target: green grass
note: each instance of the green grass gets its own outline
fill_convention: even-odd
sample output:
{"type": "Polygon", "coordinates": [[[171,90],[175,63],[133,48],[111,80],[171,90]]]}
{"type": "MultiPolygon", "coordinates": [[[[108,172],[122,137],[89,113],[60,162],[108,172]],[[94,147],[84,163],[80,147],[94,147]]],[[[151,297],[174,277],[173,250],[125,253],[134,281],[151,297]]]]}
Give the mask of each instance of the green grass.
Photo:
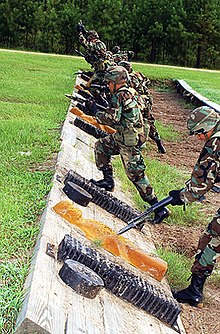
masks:
{"type": "MultiPolygon", "coordinates": [[[[190,178],[190,175],[183,171],[179,171],[175,168],[167,164],[161,164],[159,161],[145,157],[146,167],[145,175],[146,174],[150,182],[153,186],[155,193],[160,200],[167,196],[171,189],[179,189],[184,186],[184,182],[190,178]]],[[[167,220],[168,224],[189,225],[193,225],[193,224],[206,221],[206,219],[200,209],[200,205],[196,203],[192,203],[186,211],[183,211],[183,208],[178,206],[169,208],[172,213],[167,220]]],[[[122,185],[123,191],[132,197],[138,209],[142,211],[144,210],[144,202],[140,197],[136,189],[132,185],[126,176],[119,156],[113,159],[113,165],[116,171],[115,173],[122,181],[122,185]]]]}
{"type": "Polygon", "coordinates": [[[220,104],[220,71],[214,71],[193,69],[165,66],[145,64],[135,64],[133,67],[134,69],[142,72],[148,77],[152,80],[163,80],[168,79],[172,80],[179,79],[185,80],[192,88],[202,95],[206,97],[212,101],[220,104]]]}
{"type": "MultiPolygon", "coordinates": [[[[6,334],[13,333],[18,311],[22,302],[23,294],[22,289],[29,265],[30,258],[39,230],[38,218],[45,207],[46,197],[51,187],[51,182],[54,172],[52,166],[60,147],[59,139],[61,127],[66,115],[67,108],[69,104],[64,95],[66,93],[71,93],[75,82],[75,77],[73,73],[80,69],[90,69],[84,60],[73,57],[18,53],[0,51],[0,83],[1,87],[0,106],[0,138],[1,142],[0,183],[1,192],[0,215],[0,332],[6,334]]],[[[220,72],[217,73],[187,70],[176,68],[138,64],[133,67],[142,71],[152,79],[162,80],[173,78],[185,79],[188,83],[198,87],[200,94],[206,91],[209,98],[212,94],[214,102],[220,101],[220,72]]],[[[154,187],[159,199],[165,197],[170,189],[180,187],[189,176],[185,173],[165,164],[161,165],[158,161],[148,159],[146,151],[147,174],[154,187]]],[[[181,208],[172,208],[173,213],[169,220],[169,224],[186,224],[195,222],[198,212],[198,206],[183,213],[181,208]]],[[[118,165],[117,173],[122,179],[124,189],[134,193],[138,208],[143,209],[143,202],[132,185],[127,179],[118,159],[114,159],[114,164],[118,165]]],[[[163,140],[178,141],[184,140],[171,126],[164,126],[158,122],[157,126],[163,140]]],[[[174,272],[171,260],[167,260],[170,272],[174,272]]],[[[182,258],[174,261],[182,263],[182,258]]]]}
{"type": "Polygon", "coordinates": [[[167,277],[168,277],[168,281],[170,285],[174,289],[180,289],[184,288],[189,285],[189,284],[188,280],[191,275],[191,273],[190,269],[192,265],[192,260],[188,259],[184,254],[178,254],[172,251],[167,250],[160,248],[158,249],[157,250],[158,254],[163,260],[167,262],[168,266],[167,277]]]}
{"type": "Polygon", "coordinates": [[[72,74],[85,65],[84,60],[74,61],[68,58],[16,53],[0,52],[0,83],[1,87],[0,106],[0,139],[1,143],[0,150],[1,155],[0,172],[0,186],[1,190],[0,213],[0,280],[1,284],[0,297],[0,333],[13,333],[15,321],[22,298],[22,288],[27,272],[30,255],[39,231],[38,217],[45,207],[46,198],[51,186],[51,182],[54,172],[50,165],[55,163],[56,154],[59,150],[60,146],[59,138],[61,125],[65,117],[69,103],[63,94],[72,92],[75,78],[72,74]]]}

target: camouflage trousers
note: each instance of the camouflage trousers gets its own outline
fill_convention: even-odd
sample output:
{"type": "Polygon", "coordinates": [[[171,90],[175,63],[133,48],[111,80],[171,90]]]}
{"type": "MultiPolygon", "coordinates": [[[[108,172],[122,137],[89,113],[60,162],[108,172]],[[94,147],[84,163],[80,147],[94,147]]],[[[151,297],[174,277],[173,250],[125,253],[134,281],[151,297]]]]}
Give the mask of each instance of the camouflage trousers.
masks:
{"type": "Polygon", "coordinates": [[[220,210],[219,208],[215,216],[208,226],[207,229],[201,237],[199,241],[198,248],[195,261],[192,267],[191,271],[201,276],[208,276],[211,274],[217,259],[220,255],[220,210]]]}
{"type": "Polygon", "coordinates": [[[133,147],[129,147],[118,141],[111,135],[106,137],[98,140],[95,145],[95,158],[97,169],[101,170],[105,167],[112,169],[111,157],[116,155],[120,155],[123,165],[126,174],[130,181],[134,184],[138,191],[142,199],[147,202],[152,200],[155,196],[154,195],[154,191],[147,177],[144,172],[146,168],[141,152],[140,148],[137,146],[133,147]]]}

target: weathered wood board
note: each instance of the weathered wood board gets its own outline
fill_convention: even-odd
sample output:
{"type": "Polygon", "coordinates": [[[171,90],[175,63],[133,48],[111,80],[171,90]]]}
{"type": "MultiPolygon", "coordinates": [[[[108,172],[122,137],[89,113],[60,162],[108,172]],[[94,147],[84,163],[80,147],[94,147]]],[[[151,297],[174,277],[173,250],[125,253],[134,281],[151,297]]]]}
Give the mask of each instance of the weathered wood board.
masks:
{"type": "MultiPolygon", "coordinates": [[[[87,242],[82,232],[58,216],[51,208],[61,200],[68,200],[62,190],[63,186],[57,179],[57,174],[63,179],[69,169],[76,171],[81,175],[87,178],[100,178],[101,174],[97,170],[94,163],[93,150],[95,139],[75,127],[72,123],[74,116],[68,112],[61,136],[61,149],[58,155],[52,190],[48,196],[47,205],[41,220],[41,231],[34,252],[30,272],[25,285],[26,293],[22,308],[17,321],[16,334],[79,334],[83,333],[90,334],[141,334],[149,333],[160,334],[175,334],[175,331],[144,311],[116,297],[104,289],[99,294],[95,299],[89,299],[79,295],[66,285],[62,281],[58,275],[59,270],[62,264],[46,254],[47,243],[58,245],[66,234],[70,234],[82,241],[87,242]]],[[[105,223],[116,231],[124,226],[123,222],[90,202],[87,207],[81,207],[76,204],[83,212],[84,218],[92,218],[105,223]]],[[[129,231],[126,236],[148,253],[154,253],[155,248],[151,240],[150,231],[146,225],[143,233],[136,230],[129,231]]],[[[122,192],[118,184],[116,186],[115,196],[131,205],[130,200],[122,192]]],[[[158,285],[169,291],[171,291],[165,279],[158,285]]],[[[179,324],[182,334],[185,333],[179,318],[179,324]]],[[[112,261],[114,256],[106,252],[112,261]]],[[[128,267],[132,267],[128,264],[124,263],[128,267]]],[[[120,258],[115,260],[121,262],[120,258]]]]}

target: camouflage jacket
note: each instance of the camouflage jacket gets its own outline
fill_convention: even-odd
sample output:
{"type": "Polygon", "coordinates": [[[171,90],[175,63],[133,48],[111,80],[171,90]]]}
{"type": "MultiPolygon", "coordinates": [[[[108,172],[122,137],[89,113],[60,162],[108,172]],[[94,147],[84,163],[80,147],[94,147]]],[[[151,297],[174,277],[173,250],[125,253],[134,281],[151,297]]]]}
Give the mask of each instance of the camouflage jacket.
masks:
{"type": "Polygon", "coordinates": [[[186,186],[181,192],[180,198],[186,203],[189,202],[193,202],[200,199],[203,195],[207,193],[215,183],[220,182],[220,121],[216,126],[210,139],[208,139],[203,147],[197,162],[196,163],[192,172],[190,181],[186,185],[186,186]]]}
{"type": "Polygon", "coordinates": [[[93,42],[91,41],[87,41],[83,34],[79,34],[79,40],[82,45],[85,49],[86,50],[85,55],[85,60],[92,65],[95,69],[96,70],[105,70],[104,61],[106,59],[106,55],[107,49],[105,43],[100,40],[99,39],[93,42]]]}
{"type": "Polygon", "coordinates": [[[115,63],[117,64],[121,61],[128,61],[128,51],[123,51],[121,50],[117,52],[118,53],[113,54],[113,58],[115,63]]]}
{"type": "Polygon", "coordinates": [[[107,112],[100,111],[96,114],[96,118],[99,123],[109,125],[118,131],[113,135],[116,140],[121,142],[127,146],[135,146],[139,138],[139,134],[144,133],[143,126],[143,119],[141,111],[141,105],[142,101],[139,99],[139,95],[131,88],[126,86],[122,86],[113,94],[110,103],[110,107],[105,111],[107,112]]]}
{"type": "Polygon", "coordinates": [[[133,72],[129,73],[130,81],[130,86],[136,90],[140,95],[145,95],[150,96],[150,94],[148,89],[149,83],[150,85],[150,80],[141,73],[137,71],[131,71],[133,72]]]}

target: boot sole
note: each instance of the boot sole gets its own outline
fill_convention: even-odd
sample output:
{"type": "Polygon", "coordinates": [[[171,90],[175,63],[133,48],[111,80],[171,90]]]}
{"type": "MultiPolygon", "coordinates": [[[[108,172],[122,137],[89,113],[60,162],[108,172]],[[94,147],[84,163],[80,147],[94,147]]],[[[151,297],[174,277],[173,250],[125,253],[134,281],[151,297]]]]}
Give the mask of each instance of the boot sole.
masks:
{"type": "Polygon", "coordinates": [[[188,304],[193,307],[202,308],[203,308],[204,305],[203,302],[200,302],[198,303],[187,300],[176,299],[179,303],[188,304]]]}

